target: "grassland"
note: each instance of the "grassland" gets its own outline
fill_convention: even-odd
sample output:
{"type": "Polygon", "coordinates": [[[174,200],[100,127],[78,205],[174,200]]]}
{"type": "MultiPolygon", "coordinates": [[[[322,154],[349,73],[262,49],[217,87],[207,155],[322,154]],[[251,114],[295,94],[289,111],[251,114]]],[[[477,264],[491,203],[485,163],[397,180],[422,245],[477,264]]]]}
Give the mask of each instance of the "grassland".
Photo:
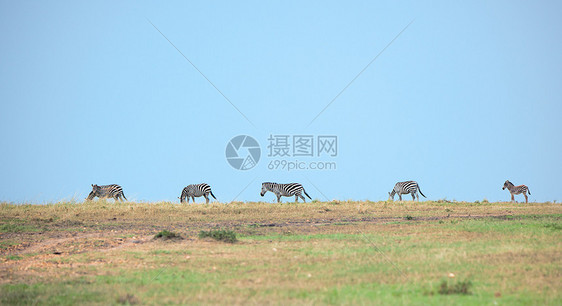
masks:
{"type": "Polygon", "coordinates": [[[273,204],[269,203],[231,203],[227,204],[121,203],[96,201],[88,203],[59,203],[47,205],[24,205],[0,204],[0,305],[20,304],[220,304],[385,304],[440,305],[445,304],[562,305],[562,207],[553,203],[453,203],[445,201],[433,202],[326,202],[273,204]],[[230,243],[210,238],[199,238],[202,231],[209,233],[214,230],[236,233],[236,242],[230,243]]]}

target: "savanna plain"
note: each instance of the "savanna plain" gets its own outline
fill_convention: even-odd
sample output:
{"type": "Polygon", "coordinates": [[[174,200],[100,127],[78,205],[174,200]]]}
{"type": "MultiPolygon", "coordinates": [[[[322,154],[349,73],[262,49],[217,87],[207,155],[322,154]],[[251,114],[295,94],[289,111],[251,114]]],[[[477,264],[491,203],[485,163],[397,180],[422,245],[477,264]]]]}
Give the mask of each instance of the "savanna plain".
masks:
{"type": "Polygon", "coordinates": [[[0,203],[0,305],[138,304],[143,305],[180,304],[260,304],[326,304],[349,305],[379,304],[432,305],[562,305],[562,211],[560,203],[509,203],[430,201],[423,202],[315,201],[307,203],[249,203],[244,202],[200,204],[114,202],[101,200],[81,203],[62,202],[44,205],[31,205],[0,203]]]}

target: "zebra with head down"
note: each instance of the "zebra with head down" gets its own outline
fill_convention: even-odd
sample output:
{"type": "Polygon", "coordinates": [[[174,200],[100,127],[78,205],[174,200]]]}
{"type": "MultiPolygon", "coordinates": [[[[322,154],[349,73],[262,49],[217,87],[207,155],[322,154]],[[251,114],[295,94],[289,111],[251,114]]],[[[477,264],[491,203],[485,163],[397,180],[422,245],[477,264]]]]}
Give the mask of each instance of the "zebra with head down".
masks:
{"type": "Polygon", "coordinates": [[[124,194],[122,187],[116,184],[106,185],[102,185],[100,186],[96,184],[92,184],[92,190],[89,194],[86,200],[92,200],[96,197],[103,198],[112,198],[116,200],[127,200],[124,194]]]}
{"type": "Polygon", "coordinates": [[[418,201],[419,201],[419,195],[417,195],[418,190],[420,194],[425,197],[418,185],[417,182],[413,181],[406,181],[404,182],[400,182],[396,183],[393,189],[389,194],[389,199],[390,197],[393,201],[396,194],[399,196],[399,200],[402,201],[402,195],[405,194],[411,194],[414,201],[415,199],[416,201],[416,196],[418,201]]]}
{"type": "Polygon", "coordinates": [[[213,193],[212,194],[211,188],[208,184],[204,183],[200,184],[192,184],[185,187],[182,191],[180,198],[179,198],[181,203],[183,203],[185,198],[188,204],[190,196],[195,204],[195,197],[199,197],[204,196],[206,200],[206,203],[209,203],[209,199],[208,195],[210,194],[216,201],[216,198],[213,193]]]}

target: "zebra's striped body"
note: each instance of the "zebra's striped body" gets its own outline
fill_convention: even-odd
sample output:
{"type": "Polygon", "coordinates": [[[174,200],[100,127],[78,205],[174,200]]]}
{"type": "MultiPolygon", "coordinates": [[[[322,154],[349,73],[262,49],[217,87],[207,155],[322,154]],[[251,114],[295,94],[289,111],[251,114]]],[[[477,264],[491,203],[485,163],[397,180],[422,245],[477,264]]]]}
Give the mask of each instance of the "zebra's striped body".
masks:
{"type": "Polygon", "coordinates": [[[92,184],[92,190],[89,194],[86,200],[92,200],[96,197],[103,198],[112,198],[116,200],[127,200],[123,192],[122,187],[116,184],[106,185],[99,186],[95,184],[92,184]]]}
{"type": "Polygon", "coordinates": [[[298,201],[299,196],[305,203],[306,201],[302,193],[304,193],[311,200],[310,196],[306,192],[301,184],[297,183],[282,184],[267,182],[262,183],[262,187],[260,195],[263,197],[267,191],[270,191],[276,195],[279,204],[281,196],[289,197],[290,196],[295,196],[295,202],[299,202],[298,201]]]}
{"type": "Polygon", "coordinates": [[[516,186],[508,180],[506,180],[502,189],[503,190],[507,189],[506,188],[510,191],[511,195],[511,201],[515,201],[514,199],[514,195],[521,194],[521,193],[525,196],[526,203],[528,203],[528,199],[527,192],[530,196],[530,191],[528,187],[526,185],[522,185],[516,186]]]}
{"type": "Polygon", "coordinates": [[[402,194],[411,194],[414,201],[417,197],[418,202],[419,200],[419,195],[417,195],[418,190],[420,194],[425,197],[418,185],[417,182],[413,181],[408,181],[404,182],[399,182],[395,184],[394,189],[390,192],[389,193],[389,200],[391,197],[393,201],[396,193],[399,197],[399,200],[402,201],[402,194]]]}
{"type": "Polygon", "coordinates": [[[204,196],[206,200],[206,203],[209,203],[209,199],[208,195],[210,194],[216,201],[216,198],[213,193],[212,194],[211,188],[208,184],[204,183],[200,184],[192,184],[185,187],[182,191],[180,198],[180,202],[184,202],[184,198],[189,204],[189,197],[191,197],[194,203],[195,201],[195,197],[199,197],[204,196]]]}

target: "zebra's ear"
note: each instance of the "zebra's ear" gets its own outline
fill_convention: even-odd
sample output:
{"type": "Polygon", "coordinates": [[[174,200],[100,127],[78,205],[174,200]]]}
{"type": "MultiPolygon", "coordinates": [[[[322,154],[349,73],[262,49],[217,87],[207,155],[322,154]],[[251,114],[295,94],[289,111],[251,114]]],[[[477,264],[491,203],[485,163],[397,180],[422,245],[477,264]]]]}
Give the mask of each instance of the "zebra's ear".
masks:
{"type": "Polygon", "coordinates": [[[92,187],[94,187],[94,184],[91,184],[92,187]]]}

